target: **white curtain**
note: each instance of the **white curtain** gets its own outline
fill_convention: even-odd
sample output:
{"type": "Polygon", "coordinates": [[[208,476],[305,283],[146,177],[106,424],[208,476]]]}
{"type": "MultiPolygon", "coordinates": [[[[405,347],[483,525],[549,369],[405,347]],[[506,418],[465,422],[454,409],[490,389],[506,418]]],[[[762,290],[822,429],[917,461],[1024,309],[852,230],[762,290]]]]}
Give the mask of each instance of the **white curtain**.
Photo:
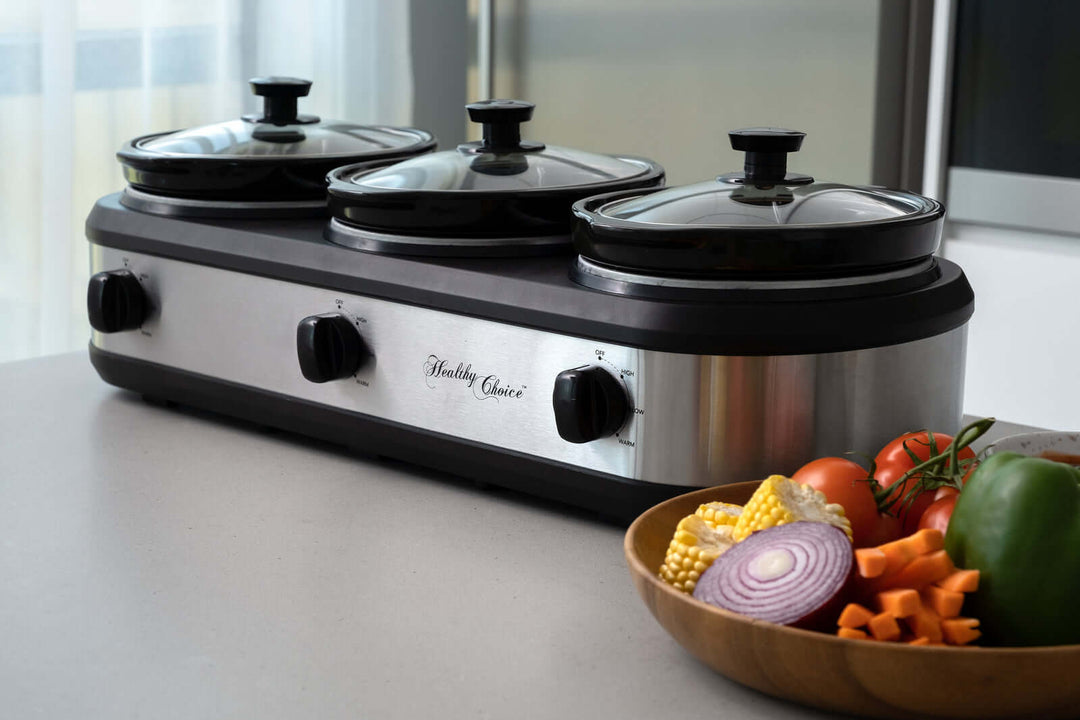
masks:
{"type": "Polygon", "coordinates": [[[291,75],[314,80],[310,97],[301,101],[302,112],[359,123],[410,124],[413,113],[407,2],[376,0],[133,0],[14,0],[0,3],[0,349],[0,361],[83,349],[89,338],[85,301],[89,257],[82,226],[95,200],[124,186],[114,153],[124,141],[143,134],[225,121],[259,106],[247,87],[248,75],[291,75]]]}

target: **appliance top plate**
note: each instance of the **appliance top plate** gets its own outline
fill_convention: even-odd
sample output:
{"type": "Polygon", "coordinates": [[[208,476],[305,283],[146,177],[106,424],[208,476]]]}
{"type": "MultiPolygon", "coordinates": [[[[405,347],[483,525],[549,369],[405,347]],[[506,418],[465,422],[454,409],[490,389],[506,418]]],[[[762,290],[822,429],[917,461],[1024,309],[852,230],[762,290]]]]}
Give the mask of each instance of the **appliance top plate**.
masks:
{"type": "Polygon", "coordinates": [[[575,258],[568,253],[530,257],[434,258],[359,252],[324,240],[325,221],[315,219],[269,220],[179,219],[136,212],[124,207],[115,193],[99,200],[86,221],[86,234],[92,243],[235,271],[328,288],[561,333],[661,351],[707,355],[779,355],[835,352],[890,345],[934,336],[965,324],[973,312],[974,295],[959,266],[940,258],[921,275],[922,286],[904,291],[860,292],[854,301],[850,289],[827,291],[812,287],[771,287],[713,290],[668,299],[599,292],[571,281],[569,273],[575,258]]]}

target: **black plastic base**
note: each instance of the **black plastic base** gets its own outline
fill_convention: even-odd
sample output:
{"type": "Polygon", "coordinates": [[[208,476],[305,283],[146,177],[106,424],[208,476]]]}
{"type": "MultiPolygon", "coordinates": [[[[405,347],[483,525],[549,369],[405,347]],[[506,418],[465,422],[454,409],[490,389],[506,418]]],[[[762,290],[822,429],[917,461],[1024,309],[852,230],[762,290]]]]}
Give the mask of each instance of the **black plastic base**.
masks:
{"type": "Polygon", "coordinates": [[[604,520],[625,525],[654,504],[697,488],[640,482],[435,433],[373,417],[103,351],[92,344],[88,347],[91,362],[103,380],[113,385],[140,393],[154,401],[184,405],[342,445],[366,454],[387,457],[447,472],[458,476],[594,511],[604,520]]]}

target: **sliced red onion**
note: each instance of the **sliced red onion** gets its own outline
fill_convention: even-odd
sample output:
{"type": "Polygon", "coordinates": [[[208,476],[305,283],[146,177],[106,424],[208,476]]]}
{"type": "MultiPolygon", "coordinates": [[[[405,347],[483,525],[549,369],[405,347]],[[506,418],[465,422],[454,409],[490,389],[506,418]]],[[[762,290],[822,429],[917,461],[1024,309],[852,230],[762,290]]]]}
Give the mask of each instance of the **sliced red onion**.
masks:
{"type": "Polygon", "coordinates": [[[707,603],[754,618],[785,625],[812,627],[836,620],[827,616],[834,607],[839,612],[853,567],[853,550],[851,542],[843,531],[829,524],[816,522],[796,522],[757,531],[719,556],[699,579],[693,592],[694,597],[707,603]]]}

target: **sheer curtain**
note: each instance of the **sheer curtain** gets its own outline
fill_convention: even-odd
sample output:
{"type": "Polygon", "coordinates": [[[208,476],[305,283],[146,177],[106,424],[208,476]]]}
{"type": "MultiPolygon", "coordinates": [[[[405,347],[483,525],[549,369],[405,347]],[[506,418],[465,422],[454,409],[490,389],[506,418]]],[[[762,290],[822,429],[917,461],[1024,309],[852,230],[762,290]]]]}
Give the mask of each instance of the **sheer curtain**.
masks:
{"type": "Polygon", "coordinates": [[[245,81],[255,75],[293,75],[314,80],[311,96],[301,102],[304,112],[351,121],[409,125],[412,117],[412,74],[409,43],[409,3],[377,0],[311,0],[301,3],[272,0],[16,0],[0,3],[0,126],[4,133],[0,167],[0,361],[82,349],[90,337],[84,304],[89,260],[82,224],[96,199],[124,186],[114,154],[124,141],[139,135],[227,120],[257,108],[245,81]]]}

